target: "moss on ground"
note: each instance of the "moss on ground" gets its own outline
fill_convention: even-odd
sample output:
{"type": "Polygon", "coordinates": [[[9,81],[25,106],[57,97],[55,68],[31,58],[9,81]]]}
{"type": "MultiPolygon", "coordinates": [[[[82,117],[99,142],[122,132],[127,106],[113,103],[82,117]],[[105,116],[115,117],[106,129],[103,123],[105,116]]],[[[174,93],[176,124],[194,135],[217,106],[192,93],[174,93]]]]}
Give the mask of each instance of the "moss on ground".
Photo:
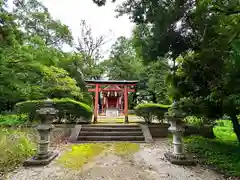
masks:
{"type": "Polygon", "coordinates": [[[113,154],[120,156],[127,156],[132,154],[138,151],[140,147],[139,144],[125,142],[121,142],[119,143],[93,143],[85,144],[71,145],[71,150],[67,151],[62,155],[61,155],[57,161],[57,163],[63,164],[65,166],[63,167],[74,169],[79,169],[83,167],[83,165],[89,162],[99,155],[105,151],[108,151],[113,154]]]}
{"type": "Polygon", "coordinates": [[[120,156],[125,156],[133,154],[138,151],[139,151],[140,147],[139,144],[134,143],[122,142],[120,143],[114,143],[113,146],[113,153],[120,156]]]}
{"type": "Polygon", "coordinates": [[[58,162],[62,164],[67,168],[77,169],[80,168],[86,163],[92,159],[96,156],[103,152],[107,146],[107,144],[82,144],[78,145],[72,145],[70,150],[64,153],[57,161],[58,162]]]}

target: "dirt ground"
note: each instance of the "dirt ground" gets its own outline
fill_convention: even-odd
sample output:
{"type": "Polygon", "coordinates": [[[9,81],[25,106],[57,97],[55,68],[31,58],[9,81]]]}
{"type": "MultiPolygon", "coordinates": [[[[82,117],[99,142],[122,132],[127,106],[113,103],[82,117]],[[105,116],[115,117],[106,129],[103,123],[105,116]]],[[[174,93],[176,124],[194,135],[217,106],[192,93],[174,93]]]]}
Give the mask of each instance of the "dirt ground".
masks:
{"type": "Polygon", "coordinates": [[[43,167],[35,167],[27,168],[21,167],[15,171],[9,174],[5,179],[10,180],[225,180],[225,178],[210,170],[205,169],[199,166],[192,167],[188,167],[173,165],[166,161],[164,157],[164,153],[168,150],[167,139],[161,139],[151,144],[141,144],[140,150],[132,156],[126,157],[120,157],[110,153],[106,153],[102,154],[96,158],[92,161],[88,163],[81,169],[75,170],[66,168],[58,164],[54,161],[47,166],[43,167]]]}

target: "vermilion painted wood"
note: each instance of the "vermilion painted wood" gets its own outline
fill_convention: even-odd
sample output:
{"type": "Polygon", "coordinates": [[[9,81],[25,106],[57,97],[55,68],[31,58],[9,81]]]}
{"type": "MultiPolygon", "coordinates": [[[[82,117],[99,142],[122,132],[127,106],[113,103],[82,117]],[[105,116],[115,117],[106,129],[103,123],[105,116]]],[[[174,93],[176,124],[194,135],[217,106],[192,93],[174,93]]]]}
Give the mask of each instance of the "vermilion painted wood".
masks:
{"type": "MultiPolygon", "coordinates": [[[[131,86],[136,86],[136,84],[126,84],[126,86],[131,86]]],[[[88,85],[95,86],[97,84],[92,83],[88,83],[88,85]]],[[[115,84],[114,85],[121,86],[125,86],[124,84],[115,84]]],[[[103,85],[111,85],[109,84],[105,83],[104,84],[100,84],[103,85]]],[[[112,86],[113,84],[111,84],[112,86]]]]}
{"type": "MultiPolygon", "coordinates": [[[[136,83],[128,84],[125,81],[116,83],[112,81],[109,81],[109,83],[105,82],[101,82],[97,83],[90,81],[92,82],[88,82],[86,81],[88,86],[89,85],[94,86],[94,88],[90,88],[89,87],[88,92],[95,92],[94,113],[94,119],[97,120],[98,112],[98,106],[99,96],[99,92],[119,92],[123,91],[124,93],[124,114],[126,118],[128,115],[128,92],[134,92],[137,90],[133,89],[127,87],[132,86],[136,86],[136,83]],[[101,88],[101,86],[105,86],[108,85],[114,85],[117,87],[115,88],[101,88]]],[[[106,103],[106,106],[108,103],[108,99],[105,99],[106,103]]],[[[120,99],[117,99],[117,103],[119,102],[120,99]]],[[[115,107],[119,108],[119,104],[115,107]]],[[[102,105],[102,109],[104,109],[104,105],[102,105]]],[[[129,81],[128,83],[130,83],[129,81]]]]}
{"type": "Polygon", "coordinates": [[[95,103],[94,110],[94,114],[95,118],[94,116],[95,121],[97,121],[98,112],[96,111],[98,111],[98,107],[99,93],[99,84],[96,84],[95,93],[95,103]]]}
{"type": "Polygon", "coordinates": [[[124,88],[124,112],[125,116],[128,116],[128,89],[126,85],[124,88]]]}
{"type": "MultiPolygon", "coordinates": [[[[105,89],[99,88],[99,92],[103,92],[108,91],[119,92],[124,90],[122,89],[105,89]]],[[[93,89],[88,89],[88,92],[95,92],[96,90],[96,88],[91,88],[93,89]]],[[[135,92],[135,89],[132,89],[128,88],[128,92],[135,92]]]]}

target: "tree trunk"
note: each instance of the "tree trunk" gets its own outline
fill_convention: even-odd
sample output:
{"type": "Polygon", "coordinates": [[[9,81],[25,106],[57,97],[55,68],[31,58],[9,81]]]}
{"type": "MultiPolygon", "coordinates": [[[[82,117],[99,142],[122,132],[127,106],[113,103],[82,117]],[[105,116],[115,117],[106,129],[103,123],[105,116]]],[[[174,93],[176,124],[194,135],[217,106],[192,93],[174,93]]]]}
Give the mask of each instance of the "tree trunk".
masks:
{"type": "Polygon", "coordinates": [[[150,94],[151,92],[152,98],[153,103],[157,103],[157,100],[156,93],[151,91],[150,94]]]}
{"type": "Polygon", "coordinates": [[[230,115],[233,126],[234,131],[237,137],[239,142],[240,142],[240,127],[239,122],[237,118],[236,114],[232,114],[230,115]]]}

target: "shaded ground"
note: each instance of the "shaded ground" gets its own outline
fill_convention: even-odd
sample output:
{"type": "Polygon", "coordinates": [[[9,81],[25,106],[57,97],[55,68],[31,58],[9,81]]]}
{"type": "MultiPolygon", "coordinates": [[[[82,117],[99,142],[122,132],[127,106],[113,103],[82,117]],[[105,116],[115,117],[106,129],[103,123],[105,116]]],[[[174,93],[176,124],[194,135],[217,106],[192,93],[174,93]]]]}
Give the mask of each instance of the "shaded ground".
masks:
{"type": "Polygon", "coordinates": [[[18,169],[14,172],[8,175],[6,179],[13,180],[64,180],[132,180],[207,180],[223,180],[226,179],[217,174],[212,171],[208,170],[198,166],[194,167],[185,167],[173,165],[166,161],[164,157],[164,152],[166,152],[168,148],[166,139],[161,139],[152,144],[141,144],[140,151],[131,156],[127,157],[121,157],[108,152],[103,153],[92,161],[85,165],[84,165],[82,169],[75,170],[66,168],[59,164],[55,161],[49,165],[45,167],[24,168],[22,167],[18,169]]]}

